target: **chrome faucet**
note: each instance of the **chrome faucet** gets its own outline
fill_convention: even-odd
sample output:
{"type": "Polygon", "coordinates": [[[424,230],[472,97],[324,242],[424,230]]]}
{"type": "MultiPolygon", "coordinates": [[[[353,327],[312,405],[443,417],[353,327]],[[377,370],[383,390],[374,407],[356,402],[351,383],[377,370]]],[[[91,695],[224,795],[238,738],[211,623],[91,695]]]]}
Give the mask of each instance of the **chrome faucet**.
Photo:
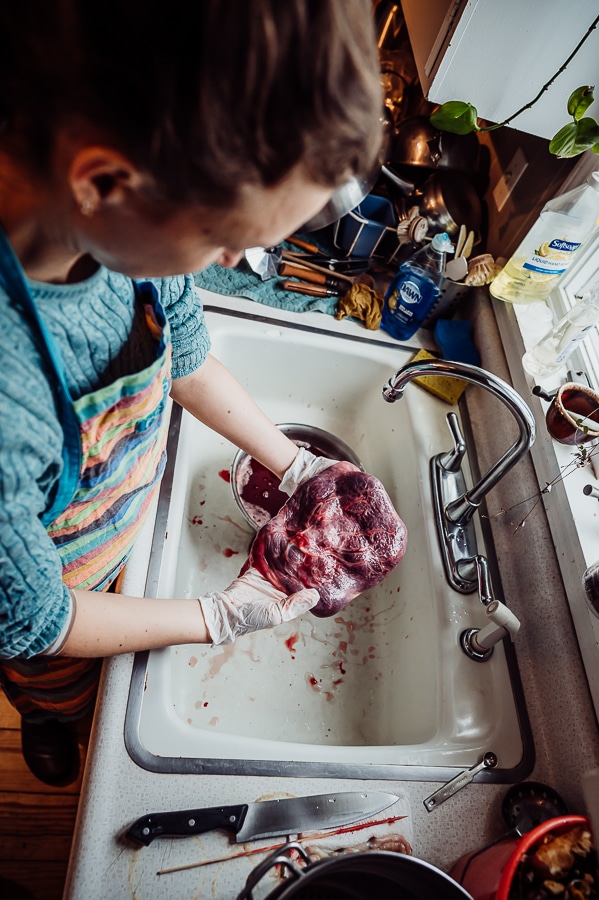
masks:
{"type": "Polygon", "coordinates": [[[479,367],[465,363],[435,359],[414,361],[400,368],[383,388],[383,399],[391,403],[401,398],[409,381],[418,376],[435,376],[454,377],[482,387],[503,402],[517,421],[519,433],[515,442],[479,480],[475,486],[468,490],[462,470],[462,462],[466,452],[466,446],[455,413],[448,413],[447,420],[454,442],[453,449],[431,458],[431,484],[438,531],[448,578],[452,586],[464,593],[474,592],[479,585],[477,571],[473,561],[478,555],[476,536],[471,519],[485,497],[532,446],[536,432],[533,414],[525,402],[513,388],[501,379],[479,367]]]}
{"type": "MultiPolygon", "coordinates": [[[[535,422],[532,412],[517,392],[509,385],[494,375],[476,366],[464,363],[441,360],[420,360],[406,365],[397,372],[383,388],[383,397],[389,403],[401,398],[408,382],[415,377],[423,375],[441,375],[447,377],[456,377],[481,387],[500,399],[512,413],[518,424],[519,434],[516,441],[479,481],[476,486],[448,505],[445,512],[451,522],[464,525],[478,508],[482,500],[531,447],[535,438],[535,422]]],[[[462,451],[456,438],[456,451],[461,450],[461,456],[465,454],[465,444],[462,451]]]]}

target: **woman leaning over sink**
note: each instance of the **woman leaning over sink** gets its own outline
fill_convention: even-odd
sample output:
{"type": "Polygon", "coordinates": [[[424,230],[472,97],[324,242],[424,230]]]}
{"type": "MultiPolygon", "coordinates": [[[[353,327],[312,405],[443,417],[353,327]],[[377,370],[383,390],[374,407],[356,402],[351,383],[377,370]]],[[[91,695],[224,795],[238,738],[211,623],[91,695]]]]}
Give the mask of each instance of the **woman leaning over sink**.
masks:
{"type": "Polygon", "coordinates": [[[22,749],[32,773],[49,784],[66,785],[77,777],[78,753],[72,723],[92,709],[101,657],[186,642],[230,642],[238,635],[286,621],[313,607],[318,592],[307,589],[287,598],[252,571],[198,600],[134,598],[112,592],[159,484],[165,461],[166,395],[280,476],[288,493],[323,465],[283,436],[209,352],[209,338],[190,274],[211,263],[234,266],[246,247],[276,245],[320,210],[343,179],[369,169],[379,149],[379,76],[369,0],[207,0],[201,3],[172,0],[157,14],[145,0],[34,0],[21,4],[3,4],[0,13],[0,343],[0,528],[2,557],[0,571],[0,682],[22,718],[22,749]]]}

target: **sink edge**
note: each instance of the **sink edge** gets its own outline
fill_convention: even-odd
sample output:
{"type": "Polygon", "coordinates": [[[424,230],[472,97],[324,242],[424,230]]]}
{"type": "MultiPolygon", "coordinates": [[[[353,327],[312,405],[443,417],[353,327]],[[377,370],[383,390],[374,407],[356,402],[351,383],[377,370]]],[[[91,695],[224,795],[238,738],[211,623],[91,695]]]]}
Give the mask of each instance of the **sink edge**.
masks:
{"type": "MultiPolygon", "coordinates": [[[[219,774],[273,776],[346,778],[417,781],[448,781],[467,766],[344,763],[286,760],[158,756],[145,747],[140,736],[140,724],[149,652],[135,654],[124,728],[124,741],[128,754],[137,765],[146,770],[157,773],[190,774],[219,774]]],[[[513,767],[484,770],[475,780],[481,783],[513,783],[523,780],[531,773],[535,763],[535,750],[514,647],[506,640],[505,651],[523,748],[521,761],[513,767]]],[[[341,335],[311,326],[294,324],[256,315],[207,306],[206,311],[227,316],[265,321],[291,329],[326,334],[344,342],[349,340],[371,344],[381,343],[388,348],[388,344],[355,335],[341,335]]],[[[155,535],[163,533],[170,497],[173,473],[168,463],[161,487],[161,498],[156,516],[155,535]]],[[[171,419],[168,461],[174,469],[182,410],[175,403],[171,419]]],[[[498,599],[502,599],[497,562],[492,551],[493,546],[491,533],[483,516],[481,523],[489,553],[493,579],[498,599]]],[[[160,573],[161,554],[157,554],[149,563],[145,596],[154,596],[160,573]]],[[[398,349],[417,349],[398,344],[398,349]]]]}

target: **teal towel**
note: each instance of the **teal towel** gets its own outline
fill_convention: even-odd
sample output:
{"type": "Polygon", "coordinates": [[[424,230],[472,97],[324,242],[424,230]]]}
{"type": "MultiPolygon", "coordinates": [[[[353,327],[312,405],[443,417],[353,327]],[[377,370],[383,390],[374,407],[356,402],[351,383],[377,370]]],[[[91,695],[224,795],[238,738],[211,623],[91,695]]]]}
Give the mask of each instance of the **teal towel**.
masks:
{"type": "Polygon", "coordinates": [[[194,275],[195,284],[199,287],[224,295],[242,297],[270,306],[295,312],[316,311],[334,316],[338,300],[336,296],[317,297],[284,290],[280,285],[281,279],[276,277],[264,282],[249,267],[246,261],[242,260],[234,269],[226,268],[213,264],[194,275]]]}

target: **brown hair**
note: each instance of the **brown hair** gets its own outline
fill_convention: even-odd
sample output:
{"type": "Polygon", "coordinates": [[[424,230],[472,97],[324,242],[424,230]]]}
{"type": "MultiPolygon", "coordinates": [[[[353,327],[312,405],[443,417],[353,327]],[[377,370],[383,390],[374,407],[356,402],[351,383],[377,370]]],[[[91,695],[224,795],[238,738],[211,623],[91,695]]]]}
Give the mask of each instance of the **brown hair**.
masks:
{"type": "Polygon", "coordinates": [[[5,3],[0,13],[0,148],[18,155],[41,173],[48,170],[56,127],[83,119],[95,127],[138,166],[152,173],[163,198],[174,202],[197,201],[218,205],[232,204],[241,183],[273,185],[300,162],[315,183],[334,188],[350,173],[363,175],[373,166],[380,146],[382,101],[370,0],[170,0],[160,5],[144,0],[29,0],[21,3],[5,3]]]}

